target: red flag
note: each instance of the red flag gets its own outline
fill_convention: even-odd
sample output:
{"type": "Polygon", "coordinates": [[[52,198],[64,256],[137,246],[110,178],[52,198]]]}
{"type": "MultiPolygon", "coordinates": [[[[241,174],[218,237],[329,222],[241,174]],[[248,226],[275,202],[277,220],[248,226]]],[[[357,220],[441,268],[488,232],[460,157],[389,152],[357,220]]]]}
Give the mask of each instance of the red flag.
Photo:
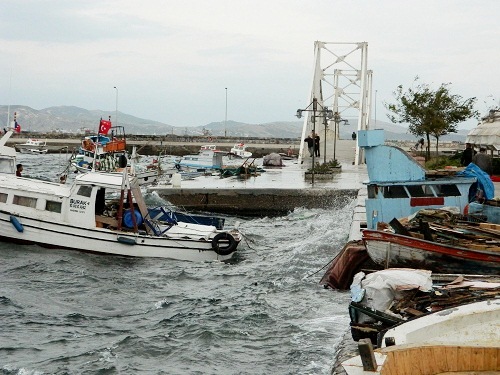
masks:
{"type": "Polygon", "coordinates": [[[15,125],[14,128],[15,132],[20,133],[21,131],[21,126],[16,122],[18,121],[15,121],[15,125]]]}
{"type": "Polygon", "coordinates": [[[111,127],[111,121],[103,120],[101,118],[100,122],[99,133],[100,134],[106,135],[111,127]]]}

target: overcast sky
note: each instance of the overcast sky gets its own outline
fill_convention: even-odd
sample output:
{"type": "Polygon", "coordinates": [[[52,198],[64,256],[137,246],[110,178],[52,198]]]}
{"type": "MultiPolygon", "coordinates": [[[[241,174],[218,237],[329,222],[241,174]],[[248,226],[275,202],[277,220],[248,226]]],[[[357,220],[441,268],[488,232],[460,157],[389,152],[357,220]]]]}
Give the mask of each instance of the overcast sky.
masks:
{"type": "MultiPolygon", "coordinates": [[[[393,101],[393,92],[398,85],[409,87],[416,76],[436,88],[442,83],[451,82],[451,92],[465,98],[478,97],[477,109],[483,114],[500,100],[500,27],[498,22],[500,0],[467,1],[405,0],[350,1],[324,0],[283,1],[269,0],[176,0],[0,0],[0,104],[26,105],[37,109],[63,105],[106,110],[114,115],[118,95],[118,111],[176,126],[197,126],[225,120],[227,87],[227,119],[256,124],[277,121],[294,121],[296,109],[305,108],[312,77],[314,41],[337,42],[368,42],[368,68],[373,71],[373,89],[377,91],[377,120],[386,120],[382,101],[393,101]]],[[[470,122],[460,127],[469,127],[475,124],[470,122]]]]}

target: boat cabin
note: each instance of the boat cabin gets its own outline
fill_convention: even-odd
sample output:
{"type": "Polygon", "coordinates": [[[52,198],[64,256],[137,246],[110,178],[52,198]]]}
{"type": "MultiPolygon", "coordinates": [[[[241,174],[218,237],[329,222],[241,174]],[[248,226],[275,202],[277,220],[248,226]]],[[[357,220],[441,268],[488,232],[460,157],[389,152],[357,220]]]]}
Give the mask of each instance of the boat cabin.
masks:
{"type": "Polygon", "coordinates": [[[123,126],[116,126],[109,129],[108,135],[99,134],[85,137],[82,141],[82,145],[80,149],[80,154],[86,154],[86,156],[93,156],[94,152],[98,155],[110,153],[121,152],[126,151],[126,138],[125,131],[123,126]]]}
{"type": "MultiPolygon", "coordinates": [[[[122,226],[118,224],[117,215],[123,179],[123,173],[104,173],[94,172],[76,176],[74,184],[70,186],[25,178],[8,176],[0,174],[0,210],[4,207],[14,215],[21,217],[29,217],[52,222],[78,226],[80,228],[108,227],[117,228],[122,226]]],[[[124,227],[134,228],[131,211],[123,211],[124,227]]],[[[137,208],[134,213],[137,227],[142,224],[142,217],[137,208]]],[[[125,208],[129,205],[125,195],[125,208]]],[[[142,196],[138,199],[142,204],[142,196]]],[[[131,199],[132,195],[127,198],[131,199]]]]}
{"type": "Polygon", "coordinates": [[[462,212],[469,202],[469,189],[476,179],[472,178],[454,176],[440,177],[428,177],[424,168],[405,151],[397,147],[384,145],[384,137],[383,130],[359,131],[358,142],[365,152],[369,181],[366,182],[368,196],[366,203],[367,229],[377,229],[377,222],[384,222],[389,223],[392,219],[405,217],[425,208],[457,207],[462,212]]]}
{"type": "Polygon", "coordinates": [[[186,155],[179,161],[178,165],[191,168],[202,169],[220,169],[223,164],[223,158],[224,152],[220,152],[207,149],[208,150],[200,150],[199,154],[195,155],[186,155]]]}
{"type": "Polygon", "coordinates": [[[16,170],[16,151],[14,148],[6,146],[6,143],[13,133],[13,130],[8,130],[0,140],[0,174],[15,174],[16,170]]]}

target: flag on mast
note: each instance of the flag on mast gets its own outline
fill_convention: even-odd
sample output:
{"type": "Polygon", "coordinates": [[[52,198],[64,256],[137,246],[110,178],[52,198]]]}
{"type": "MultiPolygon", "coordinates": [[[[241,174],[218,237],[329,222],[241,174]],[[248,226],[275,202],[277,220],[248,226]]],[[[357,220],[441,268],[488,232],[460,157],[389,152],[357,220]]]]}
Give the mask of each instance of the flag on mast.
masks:
{"type": "Polygon", "coordinates": [[[21,127],[17,122],[17,112],[14,112],[14,131],[18,133],[22,132],[21,131],[21,127]]]}
{"type": "Polygon", "coordinates": [[[100,121],[99,132],[97,133],[101,134],[106,135],[109,131],[112,125],[111,126],[111,121],[101,119],[100,121]]]}

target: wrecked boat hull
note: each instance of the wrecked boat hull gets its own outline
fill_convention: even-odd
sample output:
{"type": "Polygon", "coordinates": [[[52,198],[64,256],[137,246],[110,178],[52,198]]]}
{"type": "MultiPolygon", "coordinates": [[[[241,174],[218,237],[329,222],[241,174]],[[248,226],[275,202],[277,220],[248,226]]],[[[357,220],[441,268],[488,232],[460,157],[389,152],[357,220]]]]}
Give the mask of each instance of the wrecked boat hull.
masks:
{"type": "Polygon", "coordinates": [[[426,269],[438,273],[479,274],[500,274],[500,252],[477,250],[450,246],[436,243],[416,238],[381,231],[365,230],[362,237],[369,255],[373,261],[384,268],[395,267],[426,269]]]}

